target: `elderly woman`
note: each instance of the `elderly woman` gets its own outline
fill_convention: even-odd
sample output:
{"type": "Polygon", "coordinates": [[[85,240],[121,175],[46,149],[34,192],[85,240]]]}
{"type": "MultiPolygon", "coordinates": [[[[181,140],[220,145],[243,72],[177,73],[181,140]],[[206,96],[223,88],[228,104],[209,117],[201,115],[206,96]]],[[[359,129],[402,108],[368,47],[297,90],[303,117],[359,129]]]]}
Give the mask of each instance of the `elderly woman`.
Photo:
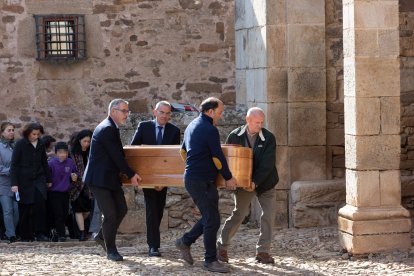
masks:
{"type": "Polygon", "coordinates": [[[12,243],[16,241],[16,232],[15,232],[19,217],[17,200],[16,202],[15,197],[15,192],[17,192],[17,186],[11,186],[10,170],[11,160],[14,144],[14,132],[15,128],[13,124],[9,122],[3,122],[0,126],[1,135],[0,138],[0,202],[3,212],[3,218],[6,232],[5,233],[7,240],[12,243]]]}
{"type": "Polygon", "coordinates": [[[44,133],[42,125],[35,123],[29,123],[23,129],[23,138],[17,142],[14,148],[11,161],[11,167],[10,171],[12,186],[17,186],[20,195],[19,210],[20,217],[19,218],[20,232],[22,241],[33,241],[36,233],[36,241],[48,241],[47,232],[47,221],[46,208],[47,188],[51,186],[51,174],[48,166],[45,146],[39,139],[40,135],[44,133]]]}

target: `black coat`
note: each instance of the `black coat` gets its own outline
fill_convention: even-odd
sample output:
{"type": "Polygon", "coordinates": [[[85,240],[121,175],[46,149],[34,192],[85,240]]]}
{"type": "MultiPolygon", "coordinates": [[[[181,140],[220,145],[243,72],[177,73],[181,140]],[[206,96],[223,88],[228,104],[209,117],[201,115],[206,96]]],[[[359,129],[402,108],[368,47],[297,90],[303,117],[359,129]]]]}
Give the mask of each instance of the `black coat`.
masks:
{"type": "Polygon", "coordinates": [[[17,142],[14,148],[11,161],[10,175],[11,177],[12,186],[18,186],[20,197],[20,202],[24,204],[30,204],[34,203],[35,189],[39,190],[46,200],[47,194],[47,183],[52,183],[51,174],[48,165],[46,151],[44,144],[39,139],[36,148],[32,145],[28,139],[24,138],[17,142]]]}
{"type": "Polygon", "coordinates": [[[88,163],[85,169],[83,180],[86,185],[115,190],[119,189],[122,185],[120,177],[120,173],[126,174],[128,178],[132,178],[135,173],[128,165],[126,161],[120,137],[119,131],[111,117],[108,117],[99,124],[95,129],[92,136],[88,163]]]}
{"type": "MultiPolygon", "coordinates": [[[[276,159],[276,140],[273,134],[263,127],[259,134],[253,147],[253,165],[252,180],[256,186],[256,192],[259,194],[271,189],[275,187],[279,180],[278,173],[275,165],[276,159]]],[[[238,144],[246,147],[246,125],[232,131],[227,138],[226,144],[238,144]]]]}
{"type": "MultiPolygon", "coordinates": [[[[157,145],[156,138],[156,132],[155,128],[156,126],[155,121],[147,121],[141,122],[138,126],[137,130],[132,140],[131,145],[157,145]]],[[[174,125],[168,122],[165,126],[162,142],[162,145],[180,145],[180,132],[179,128],[174,125]]]]}

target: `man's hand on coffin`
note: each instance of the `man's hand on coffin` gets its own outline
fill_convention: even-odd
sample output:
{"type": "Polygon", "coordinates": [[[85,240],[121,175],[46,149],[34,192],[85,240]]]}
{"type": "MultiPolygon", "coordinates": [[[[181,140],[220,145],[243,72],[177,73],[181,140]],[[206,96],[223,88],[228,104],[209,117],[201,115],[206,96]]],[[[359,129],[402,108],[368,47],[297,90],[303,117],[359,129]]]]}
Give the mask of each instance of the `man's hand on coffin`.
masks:
{"type": "Polygon", "coordinates": [[[233,176],[231,179],[226,181],[225,183],[226,185],[226,189],[229,190],[235,190],[237,186],[237,181],[233,176]]]}
{"type": "Polygon", "coordinates": [[[143,179],[137,174],[135,174],[131,179],[131,183],[132,185],[136,186],[140,185],[137,183],[143,179]]]}
{"type": "Polygon", "coordinates": [[[154,188],[156,191],[160,191],[165,187],[158,186],[154,186],[154,188]]]}
{"type": "Polygon", "coordinates": [[[251,182],[251,186],[249,187],[243,188],[248,192],[253,192],[255,190],[256,186],[254,182],[251,182]]]}

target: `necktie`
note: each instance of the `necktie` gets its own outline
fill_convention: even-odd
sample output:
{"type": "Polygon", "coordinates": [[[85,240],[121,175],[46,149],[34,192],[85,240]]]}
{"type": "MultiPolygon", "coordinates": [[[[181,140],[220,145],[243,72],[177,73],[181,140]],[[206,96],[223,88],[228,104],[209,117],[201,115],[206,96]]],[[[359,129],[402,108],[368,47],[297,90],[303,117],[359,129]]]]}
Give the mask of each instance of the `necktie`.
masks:
{"type": "Polygon", "coordinates": [[[158,126],[158,131],[156,141],[157,139],[157,144],[160,145],[162,144],[162,131],[163,127],[162,126],[158,126]]]}

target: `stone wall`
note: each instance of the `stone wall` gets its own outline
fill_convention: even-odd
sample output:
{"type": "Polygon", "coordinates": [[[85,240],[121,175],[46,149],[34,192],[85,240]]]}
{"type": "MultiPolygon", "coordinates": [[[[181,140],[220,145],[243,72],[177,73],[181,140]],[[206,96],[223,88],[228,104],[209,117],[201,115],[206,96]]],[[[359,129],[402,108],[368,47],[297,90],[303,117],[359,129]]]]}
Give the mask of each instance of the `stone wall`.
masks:
{"type": "Polygon", "coordinates": [[[21,125],[31,121],[38,121],[44,124],[46,132],[60,139],[67,139],[72,132],[84,128],[92,128],[106,116],[106,108],[111,99],[121,97],[130,101],[130,109],[135,113],[147,113],[156,102],[162,99],[198,105],[201,100],[209,96],[218,96],[228,105],[235,104],[234,35],[234,2],[225,0],[206,0],[202,1],[184,0],[153,1],[131,0],[95,0],[91,1],[75,0],[71,1],[55,0],[6,0],[0,2],[0,34],[2,38],[0,42],[0,97],[2,101],[2,108],[0,112],[0,121],[7,119],[21,125]],[[63,63],[40,62],[35,60],[34,14],[84,14],[86,22],[87,46],[87,59],[79,62],[63,63]]]}

